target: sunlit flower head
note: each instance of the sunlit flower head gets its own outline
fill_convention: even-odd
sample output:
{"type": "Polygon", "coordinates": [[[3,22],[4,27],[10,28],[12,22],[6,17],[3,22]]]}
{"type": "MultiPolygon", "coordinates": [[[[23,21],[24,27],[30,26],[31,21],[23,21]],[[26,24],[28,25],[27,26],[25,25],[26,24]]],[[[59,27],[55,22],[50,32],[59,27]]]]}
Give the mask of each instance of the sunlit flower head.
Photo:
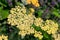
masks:
{"type": "Polygon", "coordinates": [[[45,32],[46,30],[48,34],[55,34],[57,32],[58,28],[58,24],[51,20],[46,20],[45,25],[42,27],[41,27],[45,32]]]}

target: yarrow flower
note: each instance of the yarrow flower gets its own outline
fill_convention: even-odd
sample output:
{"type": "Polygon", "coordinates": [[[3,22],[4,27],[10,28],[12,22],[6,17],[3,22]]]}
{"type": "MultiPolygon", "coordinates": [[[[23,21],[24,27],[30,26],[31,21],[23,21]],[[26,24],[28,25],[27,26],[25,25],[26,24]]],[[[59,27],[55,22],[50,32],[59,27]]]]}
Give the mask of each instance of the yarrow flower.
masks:
{"type": "Polygon", "coordinates": [[[45,31],[49,34],[55,34],[57,32],[58,28],[58,24],[51,20],[47,20],[44,22],[41,18],[37,18],[34,22],[35,25],[39,27],[41,27],[41,29],[45,31]]]}
{"type": "Polygon", "coordinates": [[[49,34],[55,34],[57,32],[58,28],[58,24],[54,22],[51,20],[46,20],[45,26],[48,26],[47,29],[48,27],[47,32],[49,34]]]}
{"type": "Polygon", "coordinates": [[[20,29],[20,30],[19,34],[23,37],[27,34],[29,34],[34,33],[34,29],[30,26],[32,25],[35,18],[35,16],[31,14],[35,11],[31,8],[30,11],[32,12],[28,14],[26,14],[26,8],[24,7],[20,8],[22,7],[17,6],[16,7],[11,9],[10,11],[10,15],[8,17],[8,24],[10,24],[14,26],[14,25],[18,25],[16,27],[20,29]]]}
{"type": "Polygon", "coordinates": [[[33,14],[35,10],[33,8],[29,8],[29,11],[28,9],[29,12],[25,12],[27,11],[25,7],[26,6],[21,5],[23,6],[16,6],[16,7],[11,9],[10,11],[10,15],[8,17],[8,24],[10,24],[14,26],[16,25],[16,27],[20,30],[18,34],[21,35],[22,39],[23,38],[27,35],[34,34],[34,37],[36,37],[40,39],[44,38],[43,37],[42,32],[39,31],[39,32],[35,30],[32,26],[33,24],[37,26],[37,27],[41,27],[41,29],[45,31],[49,34],[53,34],[56,33],[57,29],[58,31],[58,24],[51,20],[42,21],[44,20],[41,18],[36,18],[33,14]]]}
{"type": "Polygon", "coordinates": [[[24,36],[26,36],[26,35],[34,34],[34,31],[35,31],[34,28],[31,27],[27,27],[26,26],[24,28],[20,28],[20,32],[19,33],[24,38],[24,36]],[[25,29],[24,29],[25,28],[25,29]],[[22,29],[23,29],[23,30],[22,29]]]}
{"type": "Polygon", "coordinates": [[[8,40],[8,36],[2,35],[0,35],[0,40],[8,40]]]}
{"type": "MultiPolygon", "coordinates": [[[[24,6],[23,5],[21,9],[21,6],[16,6],[16,7],[11,9],[10,12],[11,13],[8,17],[8,23],[12,25],[19,25],[19,21],[20,22],[22,21],[24,16],[26,12],[26,10],[24,6]],[[20,20],[21,18],[21,21],[20,20]]],[[[27,15],[26,14],[26,16],[27,16],[27,15]]]]}

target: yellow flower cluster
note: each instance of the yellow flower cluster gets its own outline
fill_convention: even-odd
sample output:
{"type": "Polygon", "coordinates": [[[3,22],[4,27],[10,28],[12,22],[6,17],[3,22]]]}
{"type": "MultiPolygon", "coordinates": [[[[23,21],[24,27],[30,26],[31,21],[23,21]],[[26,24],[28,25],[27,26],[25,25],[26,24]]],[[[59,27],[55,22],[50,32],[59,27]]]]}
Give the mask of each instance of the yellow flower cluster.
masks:
{"type": "Polygon", "coordinates": [[[33,34],[35,30],[34,30],[34,28],[31,27],[26,27],[25,25],[24,28],[20,27],[20,32],[19,33],[21,36],[24,37],[27,33],[28,35],[33,34]],[[26,28],[24,29],[24,28],[26,28]],[[22,29],[23,29],[23,30],[22,29]]]}
{"type": "MultiPolygon", "coordinates": [[[[28,34],[31,34],[29,33],[30,32],[30,29],[32,31],[32,29],[30,27],[33,24],[34,16],[25,14],[26,13],[26,9],[25,8],[20,8],[18,5],[17,7],[10,10],[10,13],[12,13],[8,16],[8,23],[12,25],[17,25],[17,28],[19,28],[21,30],[19,33],[20,34],[23,36],[23,33],[25,35],[28,32],[28,34]],[[18,11],[17,10],[18,10],[18,11]],[[17,12],[16,12],[17,11],[17,12]],[[25,13],[24,12],[25,12],[25,13]],[[22,33],[22,34],[21,33],[22,33]]],[[[33,12],[33,11],[32,11],[33,12]]]]}
{"type": "Polygon", "coordinates": [[[38,2],[38,0],[31,0],[31,2],[35,7],[39,7],[40,6],[38,2]]]}
{"type": "Polygon", "coordinates": [[[22,26],[17,27],[20,29],[19,36],[20,34],[23,39],[26,35],[34,34],[34,37],[36,37],[40,39],[44,38],[43,37],[41,32],[37,32],[33,27],[21,25],[22,26]]]}
{"type": "Polygon", "coordinates": [[[10,10],[10,12],[11,14],[8,16],[8,24],[10,24],[14,26],[14,25],[18,25],[16,26],[18,28],[21,30],[19,31],[19,35],[21,35],[22,38],[24,38],[25,35],[27,35],[27,34],[30,35],[30,34],[34,34],[35,35],[35,38],[37,34],[41,36],[37,36],[39,38],[41,39],[42,38],[42,35],[40,33],[38,34],[38,32],[33,27],[31,27],[34,22],[35,17],[36,18],[33,14],[34,13],[34,9],[32,8],[29,9],[30,10],[30,13],[29,14],[26,14],[26,9],[22,7],[22,8],[18,6],[16,6],[17,7],[10,10]],[[21,9],[24,9],[24,10],[21,9]],[[17,11],[17,10],[19,10],[17,11]],[[21,10],[22,10],[22,11],[21,10]],[[25,10],[25,11],[24,11],[25,10]],[[25,12],[25,13],[24,12],[25,12]],[[36,31],[36,32],[35,31],[36,31]]]}
{"type": "Polygon", "coordinates": [[[54,34],[51,36],[56,40],[60,40],[60,34],[58,33],[54,34]]]}
{"type": "Polygon", "coordinates": [[[0,35],[0,40],[8,40],[8,36],[2,35],[0,35]]]}
{"type": "Polygon", "coordinates": [[[23,4],[27,5],[28,4],[32,4],[36,7],[39,7],[40,6],[38,0],[20,0],[24,3],[23,4]]]}
{"type": "Polygon", "coordinates": [[[49,34],[55,34],[57,32],[58,28],[58,24],[51,20],[47,20],[44,22],[41,18],[37,18],[36,20],[35,18],[34,24],[37,26],[41,27],[41,29],[45,31],[49,34]]]}
{"type": "Polygon", "coordinates": [[[41,32],[38,32],[36,30],[34,36],[40,39],[44,38],[43,37],[41,32]]]}
{"type": "Polygon", "coordinates": [[[37,18],[34,20],[34,24],[39,27],[39,26],[43,26],[43,22],[44,22],[41,18],[37,18]]]}
{"type": "Polygon", "coordinates": [[[42,39],[43,38],[42,33],[37,31],[32,27],[31,28],[32,24],[34,24],[38,27],[42,27],[40,28],[45,31],[49,34],[54,34],[58,29],[58,24],[52,21],[53,20],[48,20],[44,21],[40,18],[36,18],[33,14],[34,13],[34,9],[32,8],[29,9],[30,12],[27,14],[26,12],[26,8],[23,6],[16,6],[16,7],[11,9],[10,12],[11,13],[8,17],[8,24],[10,24],[14,26],[16,25],[17,28],[20,29],[19,35],[23,36],[22,37],[22,39],[25,35],[29,34],[27,35],[34,34],[34,36],[40,38],[38,39],[42,39]]]}
{"type": "Polygon", "coordinates": [[[26,8],[24,7],[20,8],[22,7],[17,6],[16,8],[12,8],[10,11],[11,14],[8,16],[8,23],[12,25],[19,25],[23,24],[27,26],[27,25],[31,25],[33,22],[34,18],[35,17],[31,15],[27,15],[26,12],[26,8]]]}
{"type": "Polygon", "coordinates": [[[38,2],[38,0],[27,0],[27,3],[30,4],[32,3],[34,6],[39,7],[40,6],[38,2]]]}
{"type": "Polygon", "coordinates": [[[58,28],[58,24],[54,22],[51,20],[46,20],[45,26],[47,26],[47,33],[50,34],[55,34],[57,32],[58,28]]]}
{"type": "Polygon", "coordinates": [[[22,12],[20,13],[26,13],[26,9],[24,5],[19,5],[21,6],[15,6],[15,8],[12,8],[10,11],[11,14],[15,14],[17,12],[18,13],[22,12]]]}

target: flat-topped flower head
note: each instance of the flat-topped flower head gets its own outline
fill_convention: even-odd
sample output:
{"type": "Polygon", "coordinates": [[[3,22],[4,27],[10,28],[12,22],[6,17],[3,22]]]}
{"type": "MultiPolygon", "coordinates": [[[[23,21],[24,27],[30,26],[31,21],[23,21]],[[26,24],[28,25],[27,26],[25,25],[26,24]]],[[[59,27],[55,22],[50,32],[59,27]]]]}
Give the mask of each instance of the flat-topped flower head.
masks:
{"type": "MultiPolygon", "coordinates": [[[[12,25],[21,25],[22,24],[27,25],[31,26],[29,25],[33,24],[34,16],[29,14],[26,14],[26,9],[23,5],[23,7],[19,6],[15,6],[17,7],[11,9],[10,11],[10,15],[8,17],[8,23],[12,25]]],[[[32,13],[32,12],[31,11],[31,13],[32,13]]]]}
{"type": "Polygon", "coordinates": [[[45,32],[46,30],[48,34],[55,34],[57,32],[58,28],[58,24],[51,20],[46,20],[45,25],[42,27],[41,27],[45,32]]]}

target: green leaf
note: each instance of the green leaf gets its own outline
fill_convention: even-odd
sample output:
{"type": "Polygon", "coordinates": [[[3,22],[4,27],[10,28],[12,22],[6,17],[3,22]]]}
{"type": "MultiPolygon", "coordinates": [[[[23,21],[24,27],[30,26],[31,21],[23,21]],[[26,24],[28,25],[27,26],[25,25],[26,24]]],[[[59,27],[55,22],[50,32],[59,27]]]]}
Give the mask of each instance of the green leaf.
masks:
{"type": "Polygon", "coordinates": [[[3,10],[2,6],[1,8],[0,6],[0,20],[2,20],[6,18],[7,18],[7,17],[9,14],[9,10],[3,10]]]}
{"type": "Polygon", "coordinates": [[[58,9],[54,9],[52,12],[55,16],[60,18],[60,14],[58,9]]]}
{"type": "Polygon", "coordinates": [[[6,7],[6,5],[0,2],[0,5],[6,7]]]}
{"type": "Polygon", "coordinates": [[[0,5],[6,7],[8,5],[7,0],[0,0],[0,5]]]}
{"type": "Polygon", "coordinates": [[[38,16],[41,17],[43,12],[44,11],[40,10],[38,12],[38,16]]]}
{"type": "Polygon", "coordinates": [[[41,10],[37,10],[39,11],[36,11],[35,15],[36,13],[36,17],[41,17],[43,13],[43,11],[41,10]]]}

